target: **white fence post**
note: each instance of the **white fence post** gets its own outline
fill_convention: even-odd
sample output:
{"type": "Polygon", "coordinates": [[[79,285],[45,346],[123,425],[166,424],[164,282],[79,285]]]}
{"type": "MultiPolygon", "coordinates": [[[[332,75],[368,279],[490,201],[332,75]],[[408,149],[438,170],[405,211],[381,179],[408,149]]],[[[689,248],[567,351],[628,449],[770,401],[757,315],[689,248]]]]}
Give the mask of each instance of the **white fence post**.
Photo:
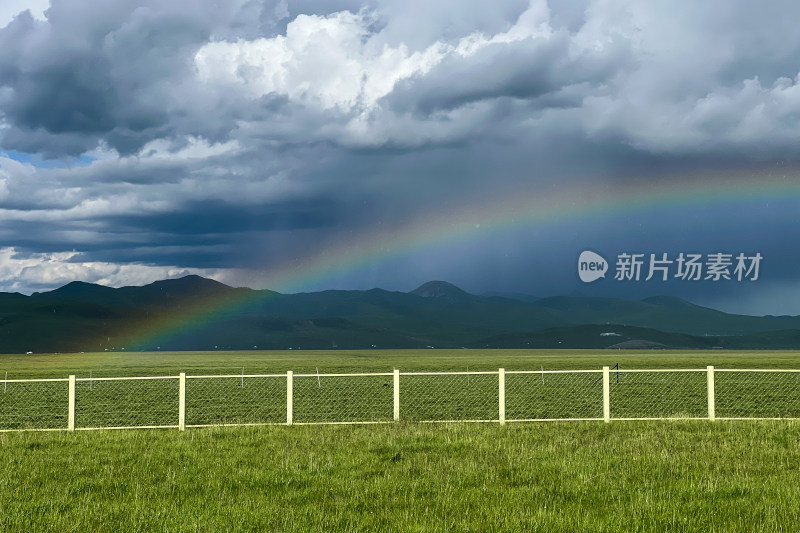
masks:
{"type": "Polygon", "coordinates": [[[186,375],[184,371],[179,374],[179,421],[178,423],[180,432],[185,430],[186,408],[186,375]]]}
{"type": "Polygon", "coordinates": [[[499,368],[498,374],[499,378],[499,422],[502,426],[506,421],[506,409],[505,386],[505,372],[504,368],[499,368]]]}
{"type": "Polygon", "coordinates": [[[399,369],[394,369],[393,374],[393,417],[394,421],[398,421],[400,418],[400,373],[399,369]]]}
{"type": "Polygon", "coordinates": [[[293,371],[289,370],[291,371],[287,371],[287,425],[293,425],[293,371]]]}
{"type": "Polygon", "coordinates": [[[610,383],[609,366],[603,366],[603,418],[606,423],[610,422],[610,383]]]}
{"type": "Polygon", "coordinates": [[[715,390],[714,367],[710,365],[707,368],[707,379],[708,401],[708,417],[710,421],[715,421],[715,390]]]}
{"type": "Polygon", "coordinates": [[[75,375],[69,375],[68,388],[68,421],[67,426],[69,431],[75,431],[75,417],[76,379],[75,375]]]}

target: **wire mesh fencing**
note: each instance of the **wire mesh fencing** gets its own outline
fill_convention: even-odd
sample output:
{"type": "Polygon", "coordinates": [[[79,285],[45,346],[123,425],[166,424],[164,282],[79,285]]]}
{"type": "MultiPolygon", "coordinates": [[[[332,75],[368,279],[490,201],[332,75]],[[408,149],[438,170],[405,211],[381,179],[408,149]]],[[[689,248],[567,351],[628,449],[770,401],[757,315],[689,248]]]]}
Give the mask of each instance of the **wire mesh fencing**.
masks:
{"type": "Polygon", "coordinates": [[[99,428],[160,427],[178,427],[179,378],[175,376],[167,377],[125,378],[77,378],[75,388],[75,425],[76,429],[99,428]]]}
{"type": "Polygon", "coordinates": [[[393,386],[392,373],[374,374],[337,375],[333,374],[316,375],[312,374],[296,375],[293,382],[293,423],[357,423],[391,421],[393,416],[393,386]]]}
{"type": "Polygon", "coordinates": [[[413,421],[490,421],[498,419],[498,372],[454,372],[450,373],[401,373],[400,384],[400,415],[402,419],[413,421]]]}
{"type": "Polygon", "coordinates": [[[295,374],[190,376],[180,375],[145,377],[0,380],[0,431],[123,428],[179,428],[223,425],[388,423],[397,420],[423,422],[461,421],[514,422],[554,420],[697,419],[733,419],[800,418],[800,370],[684,369],[642,370],[604,368],[600,370],[532,370],[464,372],[408,372],[341,374],[295,374]]]}
{"type": "Polygon", "coordinates": [[[673,370],[669,371],[631,370],[621,370],[611,374],[609,379],[610,391],[610,413],[612,418],[704,418],[708,416],[707,370],[673,370]]]}
{"type": "Polygon", "coordinates": [[[4,380],[0,394],[0,429],[10,430],[39,429],[66,429],[68,418],[68,379],[45,379],[43,380],[4,380]]]}
{"type": "Polygon", "coordinates": [[[506,373],[505,384],[506,392],[505,399],[506,419],[511,421],[584,419],[601,419],[603,415],[603,398],[602,371],[519,371],[506,373]]]}
{"type": "Polygon", "coordinates": [[[800,418],[800,371],[793,370],[773,371],[749,370],[717,370],[715,374],[716,416],[723,418],[800,418]]]}
{"type": "Polygon", "coordinates": [[[186,379],[185,402],[187,426],[235,425],[255,424],[274,424],[286,421],[286,375],[263,375],[251,376],[231,375],[229,376],[190,376],[186,379]]]}

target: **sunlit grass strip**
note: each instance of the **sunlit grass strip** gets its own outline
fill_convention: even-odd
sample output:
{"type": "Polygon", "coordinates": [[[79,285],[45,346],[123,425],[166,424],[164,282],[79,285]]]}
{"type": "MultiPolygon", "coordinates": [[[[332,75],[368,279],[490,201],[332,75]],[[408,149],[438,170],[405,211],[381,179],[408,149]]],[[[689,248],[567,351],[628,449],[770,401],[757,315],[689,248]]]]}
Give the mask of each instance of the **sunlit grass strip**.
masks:
{"type": "Polygon", "coordinates": [[[526,371],[534,373],[558,370],[593,369],[597,372],[604,366],[636,369],[704,368],[713,364],[718,371],[725,369],[800,369],[800,351],[634,351],[578,350],[438,350],[247,351],[137,353],[133,352],[114,352],[73,354],[0,355],[0,372],[10,378],[62,378],[74,373],[77,377],[126,376],[148,376],[184,373],[190,376],[241,374],[244,366],[246,374],[285,374],[289,368],[298,374],[371,372],[389,372],[398,367],[405,372],[462,371],[495,371],[502,366],[507,372],[526,371]]]}

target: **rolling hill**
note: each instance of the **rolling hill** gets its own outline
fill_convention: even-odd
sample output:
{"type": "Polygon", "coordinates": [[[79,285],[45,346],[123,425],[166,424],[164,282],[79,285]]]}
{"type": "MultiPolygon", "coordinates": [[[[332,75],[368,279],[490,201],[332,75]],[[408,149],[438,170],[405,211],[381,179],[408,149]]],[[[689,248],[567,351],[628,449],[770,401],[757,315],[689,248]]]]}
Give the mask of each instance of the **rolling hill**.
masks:
{"type": "Polygon", "coordinates": [[[143,350],[284,349],[324,349],[453,347],[492,348],[700,348],[800,349],[800,317],[761,317],[729,314],[665,295],[637,301],[606,298],[566,297],[535,298],[473,295],[445,281],[431,281],[408,293],[375,289],[360,291],[329,290],[314,293],[282,294],[273,291],[235,288],[193,275],[137,287],[112,288],[76,281],[52,291],[31,294],[0,293],[0,353],[143,350]]]}

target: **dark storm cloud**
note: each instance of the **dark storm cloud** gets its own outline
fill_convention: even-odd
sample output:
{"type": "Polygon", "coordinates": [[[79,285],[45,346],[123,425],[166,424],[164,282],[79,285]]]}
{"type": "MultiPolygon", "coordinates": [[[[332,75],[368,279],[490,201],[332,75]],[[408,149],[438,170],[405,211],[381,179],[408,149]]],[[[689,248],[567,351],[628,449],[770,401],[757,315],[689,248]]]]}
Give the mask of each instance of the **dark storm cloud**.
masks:
{"type": "Polygon", "coordinates": [[[110,227],[119,227],[137,231],[184,235],[233,233],[248,231],[292,230],[325,227],[332,225],[336,220],[334,206],[327,202],[323,205],[315,205],[310,201],[306,201],[281,205],[253,206],[234,205],[212,200],[184,203],[174,211],[147,216],[129,215],[101,220],[110,227]]]}
{"type": "Polygon", "coordinates": [[[538,101],[543,108],[578,107],[584,97],[592,91],[594,86],[605,83],[630,60],[624,45],[620,45],[614,52],[608,51],[601,57],[593,57],[589,54],[575,58],[570,57],[570,38],[566,32],[557,32],[544,43],[535,39],[526,39],[512,43],[492,43],[469,57],[450,56],[426,75],[401,82],[388,99],[389,104],[402,110],[407,107],[403,102],[410,102],[417,112],[426,116],[442,110],[449,110],[478,101],[496,99],[505,97],[538,101]]]}
{"type": "MultiPolygon", "coordinates": [[[[26,12],[0,31],[0,86],[10,90],[3,99],[2,110],[10,127],[3,133],[2,146],[47,157],[74,156],[93,149],[102,141],[123,155],[135,153],[150,140],[173,136],[180,127],[180,114],[189,112],[179,106],[192,86],[180,86],[191,78],[193,56],[197,49],[213,37],[215,30],[238,15],[241,2],[232,2],[221,7],[212,2],[195,2],[191,10],[178,3],[121,1],[99,4],[85,0],[73,1],[55,0],[47,12],[47,23],[36,21],[26,12]]],[[[234,32],[226,33],[235,38],[234,32]]]]}
{"type": "Polygon", "coordinates": [[[466,236],[370,264],[325,282],[344,288],[369,284],[408,289],[433,276],[466,283],[469,290],[525,291],[541,295],[577,290],[571,266],[581,247],[681,250],[684,245],[709,253],[719,246],[769,254],[771,282],[785,285],[795,279],[797,221],[791,205],[757,197],[706,205],[683,205],[584,220],[559,194],[568,189],[577,206],[613,205],[645,182],[671,194],[667,183],[693,175],[723,190],[726,172],[774,181],[774,172],[783,172],[791,184],[799,173],[783,160],[796,160],[796,140],[800,134],[800,35],[792,26],[800,12],[794,3],[708,2],[678,9],[668,2],[410,1],[197,1],[190,6],[176,0],[54,0],[43,21],[23,14],[0,31],[0,148],[30,155],[31,165],[0,154],[0,283],[4,287],[41,287],[78,277],[113,284],[143,282],[197,268],[235,283],[236,269],[267,270],[322,259],[347,244],[369,241],[388,249],[420,220],[431,220],[432,236],[470,216],[502,217],[508,200],[530,198],[532,206],[561,201],[567,213],[560,224],[535,223],[500,229],[484,240],[466,236]],[[60,158],[65,168],[42,169],[48,158],[60,158]]]}

